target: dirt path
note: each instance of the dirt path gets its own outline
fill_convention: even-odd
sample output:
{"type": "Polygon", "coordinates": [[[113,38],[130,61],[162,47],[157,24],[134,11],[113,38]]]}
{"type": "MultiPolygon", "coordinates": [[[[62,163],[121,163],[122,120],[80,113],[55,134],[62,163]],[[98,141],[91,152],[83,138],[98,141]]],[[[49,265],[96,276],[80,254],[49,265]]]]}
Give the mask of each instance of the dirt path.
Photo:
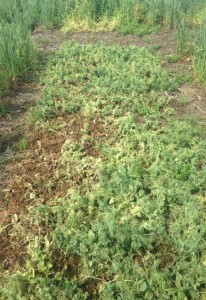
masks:
{"type": "MultiPolygon", "coordinates": [[[[15,263],[22,261],[18,254],[25,252],[20,248],[24,247],[24,243],[11,239],[10,234],[13,216],[18,219],[21,214],[26,212],[26,208],[32,199],[28,200],[30,196],[31,198],[33,185],[36,184],[36,177],[40,184],[38,197],[39,201],[44,201],[45,196],[42,196],[41,192],[48,183],[54,181],[55,166],[52,165],[52,157],[59,155],[61,146],[64,142],[59,135],[53,135],[52,139],[41,129],[36,131],[30,127],[27,117],[28,115],[28,108],[33,105],[41,93],[41,87],[37,84],[32,84],[23,86],[21,91],[12,96],[6,97],[3,101],[7,111],[4,116],[0,117],[0,225],[2,229],[0,236],[0,262],[6,270],[12,268],[15,263]],[[24,143],[19,148],[18,143],[26,136],[29,140],[29,147],[24,150],[24,143]]],[[[73,40],[82,43],[95,43],[101,41],[109,45],[117,44],[122,46],[135,45],[152,48],[154,51],[158,51],[162,57],[166,68],[170,71],[172,76],[179,74],[184,77],[190,71],[191,67],[190,59],[178,62],[168,63],[168,57],[175,55],[176,47],[175,36],[174,32],[163,31],[146,37],[139,37],[131,35],[125,36],[119,34],[115,32],[97,33],[70,33],[66,34],[56,31],[38,31],[33,34],[33,38],[37,44],[39,49],[43,53],[50,55],[60,47],[62,43],[69,40],[73,40]]],[[[170,95],[172,107],[176,109],[177,113],[180,118],[184,118],[191,116],[198,118],[200,122],[205,122],[206,110],[206,94],[202,87],[197,84],[189,83],[183,83],[176,92],[170,95]]],[[[58,181],[56,191],[60,192],[62,186],[58,187],[58,181]]]]}
{"type": "MultiPolygon", "coordinates": [[[[7,163],[11,162],[18,157],[18,144],[25,135],[29,130],[29,126],[27,118],[28,114],[28,108],[34,105],[36,100],[40,94],[40,90],[37,84],[31,85],[24,85],[20,92],[6,97],[2,100],[2,104],[5,109],[5,115],[0,117],[0,199],[2,198],[6,190],[8,190],[8,186],[6,185],[6,181],[12,174],[7,174],[7,163]]],[[[0,202],[0,209],[2,205],[2,202],[0,202]]]]}
{"type": "Polygon", "coordinates": [[[123,35],[116,32],[100,32],[96,33],[90,32],[85,32],[65,33],[57,31],[38,31],[33,33],[33,39],[37,42],[39,49],[53,50],[57,50],[62,43],[69,40],[73,40],[82,44],[102,42],[108,45],[116,45],[118,44],[124,46],[130,45],[134,45],[146,47],[153,45],[158,45],[162,50],[162,54],[167,55],[174,54],[176,49],[176,39],[174,31],[163,31],[146,36],[141,37],[133,35],[123,35]]]}

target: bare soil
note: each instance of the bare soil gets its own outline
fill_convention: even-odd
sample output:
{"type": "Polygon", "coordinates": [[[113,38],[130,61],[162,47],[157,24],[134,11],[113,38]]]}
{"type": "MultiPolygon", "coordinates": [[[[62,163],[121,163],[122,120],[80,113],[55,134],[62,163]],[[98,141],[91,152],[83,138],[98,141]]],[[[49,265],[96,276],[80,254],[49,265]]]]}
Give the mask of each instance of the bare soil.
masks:
{"type": "Polygon", "coordinates": [[[134,35],[123,35],[114,31],[112,32],[100,32],[96,33],[92,32],[74,32],[65,33],[57,31],[37,31],[33,33],[33,39],[37,42],[39,50],[47,50],[54,51],[58,49],[64,42],[73,40],[79,43],[84,44],[102,42],[108,45],[123,45],[121,46],[135,45],[145,47],[153,46],[155,45],[160,47],[162,54],[167,55],[174,54],[176,49],[176,40],[174,31],[163,31],[156,33],[154,33],[148,36],[141,37],[134,35]]]}

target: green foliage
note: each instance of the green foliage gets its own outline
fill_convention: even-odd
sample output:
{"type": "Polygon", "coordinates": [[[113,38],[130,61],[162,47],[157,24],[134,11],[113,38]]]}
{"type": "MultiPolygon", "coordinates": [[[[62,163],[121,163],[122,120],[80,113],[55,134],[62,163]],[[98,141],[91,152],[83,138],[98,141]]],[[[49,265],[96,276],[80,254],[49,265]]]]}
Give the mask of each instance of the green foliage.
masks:
{"type": "MultiPolygon", "coordinates": [[[[149,28],[149,24],[153,26],[156,25],[168,25],[171,27],[175,27],[181,23],[185,16],[190,19],[204,11],[205,5],[204,1],[198,0],[194,3],[194,1],[182,0],[184,1],[174,0],[149,0],[145,1],[139,0],[94,0],[96,1],[88,0],[82,0],[84,1],[76,0],[77,1],[70,0],[68,2],[71,9],[69,15],[73,18],[79,18],[83,20],[92,20],[98,22],[104,17],[111,18],[119,16],[121,20],[119,28],[122,24],[124,28],[127,24],[128,31],[131,23],[131,30],[134,31],[134,27],[138,27],[138,24],[142,23],[149,28]]],[[[149,29],[152,30],[152,27],[149,29]]]]}
{"type": "Polygon", "coordinates": [[[71,9],[71,1],[63,0],[59,0],[57,1],[53,0],[47,1],[49,0],[38,0],[40,1],[32,0],[23,0],[19,1],[19,0],[12,1],[12,0],[5,1],[0,2],[0,9],[1,23],[5,22],[10,24],[13,23],[19,24],[24,30],[30,29],[34,29],[37,25],[49,27],[58,27],[62,25],[63,20],[66,15],[71,9]]]}
{"type": "Polygon", "coordinates": [[[119,46],[108,47],[103,44],[98,44],[97,48],[92,45],[86,45],[83,47],[74,43],[68,43],[54,57],[50,62],[45,77],[42,81],[43,87],[43,98],[39,103],[45,117],[51,117],[61,113],[72,113],[78,111],[85,106],[85,113],[91,114],[108,114],[113,113],[111,109],[115,109],[117,114],[125,110],[141,111],[143,115],[153,109],[149,107],[153,97],[152,91],[159,90],[170,90],[174,89],[174,82],[170,80],[167,72],[161,69],[159,58],[155,56],[148,50],[135,47],[125,48],[119,46]],[[88,102],[88,93],[97,100],[92,107],[88,102]],[[108,100],[111,106],[106,106],[102,111],[98,109],[104,105],[108,100]],[[144,94],[148,92],[151,94],[150,99],[145,99],[144,94]],[[136,102],[136,98],[142,94],[142,100],[136,102]],[[110,57],[114,57],[115,61],[110,62],[110,57]],[[128,98],[132,89],[132,99],[128,98]]]}
{"type": "Polygon", "coordinates": [[[27,252],[28,258],[24,267],[10,277],[5,276],[6,281],[1,291],[1,299],[103,299],[201,299],[204,292],[206,269],[206,251],[205,181],[206,145],[204,132],[195,121],[176,121],[167,114],[169,98],[162,96],[163,92],[173,90],[174,84],[167,72],[162,69],[160,59],[148,50],[134,46],[125,48],[117,46],[107,47],[103,44],[91,45],[81,45],[74,43],[67,43],[52,59],[42,81],[44,85],[43,98],[39,104],[39,108],[45,118],[58,117],[67,113],[72,114],[78,110],[84,121],[80,139],[67,138],[61,152],[61,158],[57,163],[63,171],[70,188],[65,188],[62,181],[63,195],[59,198],[50,198],[47,203],[40,203],[30,209],[29,226],[39,227],[39,234],[27,234],[28,247],[27,252]],[[96,128],[96,135],[91,131],[90,123],[96,128]],[[41,228],[47,228],[46,234],[41,234],[41,228]]]}
{"type": "MultiPolygon", "coordinates": [[[[11,276],[11,280],[9,286],[5,285],[3,289],[3,296],[0,298],[3,300],[9,299],[16,300],[47,300],[45,299],[51,300],[55,299],[70,300],[84,300],[88,299],[87,294],[83,292],[84,291],[79,292],[77,286],[74,281],[72,281],[65,279],[61,279],[61,274],[53,279],[45,277],[41,275],[34,276],[26,274],[16,274],[11,276]],[[18,290],[18,293],[15,292],[18,290]]],[[[39,259],[39,265],[41,262],[41,256],[39,259]]]]}
{"type": "Polygon", "coordinates": [[[35,67],[36,61],[36,50],[32,40],[30,31],[34,29],[37,25],[52,28],[61,26],[62,22],[65,17],[67,12],[70,8],[66,0],[61,0],[57,1],[53,0],[42,0],[38,1],[34,0],[9,0],[0,2],[0,83],[1,87],[0,96],[2,96],[12,88],[16,87],[19,80],[24,80],[35,67]]]}
{"type": "Polygon", "coordinates": [[[23,137],[18,143],[17,146],[20,151],[27,149],[28,145],[28,138],[27,137],[23,137]]]}
{"type": "Polygon", "coordinates": [[[187,36],[186,35],[186,24],[185,17],[184,15],[181,19],[181,21],[179,23],[177,33],[178,40],[177,47],[177,51],[179,55],[183,55],[184,51],[185,51],[186,43],[187,36]]]}
{"type": "MultiPolygon", "coordinates": [[[[163,25],[177,28],[178,45],[177,50],[179,55],[183,55],[193,42],[188,40],[188,29],[192,26],[196,29],[204,20],[205,4],[203,0],[190,1],[186,0],[182,1],[176,0],[148,0],[146,1],[138,0],[54,0],[9,0],[0,2],[0,75],[1,91],[0,96],[6,92],[11,88],[15,87],[18,81],[23,79],[27,76],[30,69],[34,68],[36,52],[35,48],[31,40],[30,31],[39,26],[50,28],[60,28],[64,23],[64,31],[78,31],[76,30],[95,31],[116,30],[124,34],[133,34],[142,35],[149,34],[157,30],[163,25]]],[[[195,41],[198,46],[195,62],[195,69],[200,76],[199,77],[204,79],[204,51],[204,26],[201,26],[200,35],[195,41]]]]}
{"type": "Polygon", "coordinates": [[[95,31],[100,27],[104,30],[103,24],[105,19],[109,21],[104,26],[110,30],[117,30],[125,34],[132,34],[143,35],[152,33],[158,29],[158,24],[149,24],[144,21],[145,15],[143,11],[138,11],[139,7],[138,1],[130,0],[115,0],[93,1],[89,0],[79,1],[77,0],[67,19],[67,20],[63,29],[65,31],[70,31],[76,29],[88,31],[88,30],[95,31]],[[74,25],[76,20],[76,26],[74,25]],[[70,26],[72,22],[73,26],[70,26]],[[87,21],[85,24],[85,20],[87,21]]]}
{"type": "Polygon", "coordinates": [[[2,103],[0,103],[0,117],[2,117],[6,116],[6,115],[8,111],[4,104],[2,103]]]}
{"type": "Polygon", "coordinates": [[[142,36],[156,31],[162,26],[166,26],[177,29],[177,54],[181,57],[195,47],[195,60],[194,67],[199,78],[205,80],[205,25],[204,27],[206,6],[205,1],[201,0],[194,1],[182,0],[149,0],[145,1],[139,0],[97,0],[99,1],[85,0],[81,1],[78,0],[74,1],[69,1],[71,9],[62,31],[87,31],[116,30],[124,34],[134,34],[142,36]],[[200,29],[200,35],[196,34],[200,29]]]}
{"type": "Polygon", "coordinates": [[[167,56],[167,62],[170,63],[178,63],[176,62],[180,61],[181,57],[180,55],[174,54],[172,55],[167,56]]]}
{"type": "Polygon", "coordinates": [[[134,34],[140,36],[141,36],[153,33],[153,32],[158,31],[159,27],[158,25],[154,25],[141,23],[138,23],[137,20],[130,20],[128,23],[128,20],[122,20],[118,25],[116,29],[120,32],[124,34],[134,34]]]}
{"type": "Polygon", "coordinates": [[[35,54],[35,48],[29,34],[16,24],[12,23],[13,24],[6,24],[0,25],[0,77],[1,87],[0,96],[6,92],[12,87],[16,86],[18,80],[25,78],[28,73],[35,64],[36,59],[35,54]]]}
{"type": "Polygon", "coordinates": [[[199,37],[198,42],[195,48],[195,52],[196,56],[194,62],[194,66],[196,73],[197,77],[201,79],[206,80],[206,29],[205,22],[206,21],[202,22],[199,33],[199,37]]]}

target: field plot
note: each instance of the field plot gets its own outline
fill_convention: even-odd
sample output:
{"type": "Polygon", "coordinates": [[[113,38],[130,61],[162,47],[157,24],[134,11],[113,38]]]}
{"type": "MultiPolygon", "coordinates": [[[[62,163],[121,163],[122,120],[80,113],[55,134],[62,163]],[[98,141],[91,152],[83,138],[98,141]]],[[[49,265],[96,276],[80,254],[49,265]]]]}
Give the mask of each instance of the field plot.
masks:
{"type": "Polygon", "coordinates": [[[206,90],[206,0],[49,0],[9,0],[0,2],[0,287],[0,299],[5,300],[121,300],[156,300],[206,300],[206,90]]]}
{"type": "Polygon", "coordinates": [[[179,120],[175,115],[175,110],[171,107],[169,94],[177,89],[178,81],[163,69],[160,58],[151,50],[134,46],[125,47],[117,46],[107,46],[102,43],[87,46],[72,42],[64,45],[50,61],[42,81],[43,88],[42,97],[32,114],[33,120],[38,121],[37,131],[30,139],[30,157],[38,157],[34,165],[27,166],[28,158],[21,165],[23,180],[17,176],[13,184],[22,186],[22,207],[27,203],[28,211],[21,215],[21,219],[13,218],[13,228],[10,233],[13,240],[24,239],[23,267],[9,275],[2,277],[5,286],[1,289],[1,299],[179,299],[205,299],[206,257],[206,221],[205,210],[206,148],[205,133],[195,119],[179,120]],[[29,178],[30,171],[35,177],[29,178]]]}

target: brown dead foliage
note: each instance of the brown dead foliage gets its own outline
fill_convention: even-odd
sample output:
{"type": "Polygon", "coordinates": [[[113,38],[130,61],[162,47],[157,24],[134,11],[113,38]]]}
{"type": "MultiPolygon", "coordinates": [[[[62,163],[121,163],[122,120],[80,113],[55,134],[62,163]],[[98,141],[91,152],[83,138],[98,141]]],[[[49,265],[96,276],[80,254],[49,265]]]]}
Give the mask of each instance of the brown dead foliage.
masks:
{"type": "Polygon", "coordinates": [[[89,126],[88,133],[91,138],[91,140],[85,143],[84,146],[84,150],[85,156],[99,157],[103,157],[102,156],[101,150],[97,149],[96,143],[97,143],[101,144],[105,139],[107,137],[105,132],[104,127],[102,120],[98,119],[95,119],[89,123],[89,126]]]}
{"type": "Polygon", "coordinates": [[[7,224],[7,226],[3,228],[3,229],[0,234],[0,267],[6,270],[15,269],[13,268],[17,265],[22,265],[25,260],[25,256],[26,254],[25,250],[26,242],[25,240],[21,240],[20,237],[12,237],[10,236],[10,232],[12,229],[12,224],[7,224]]]}
{"type": "MultiPolygon", "coordinates": [[[[24,158],[8,166],[11,175],[9,180],[6,182],[9,188],[9,192],[4,196],[8,203],[7,209],[8,207],[12,214],[16,213],[15,204],[17,199],[18,205],[17,212],[19,209],[19,202],[24,203],[21,208],[23,210],[27,204],[31,205],[33,201],[39,201],[43,203],[50,199],[50,197],[61,196],[64,191],[62,191],[62,182],[63,178],[59,178],[56,173],[59,169],[63,171],[64,166],[61,166],[59,160],[61,156],[61,150],[63,145],[68,138],[71,138],[76,140],[80,139],[81,133],[81,129],[83,125],[83,119],[79,113],[71,116],[67,116],[63,118],[58,118],[47,123],[46,127],[56,123],[61,123],[62,126],[55,131],[51,132],[43,127],[39,127],[33,132],[29,133],[29,146],[25,153],[24,158]]],[[[66,179],[64,183],[64,190],[65,188],[66,179]]]]}
{"type": "MultiPolygon", "coordinates": [[[[66,191],[71,185],[65,172],[65,167],[60,160],[62,147],[67,139],[72,139],[78,142],[81,138],[85,120],[86,119],[79,113],[57,118],[47,121],[44,126],[38,126],[34,132],[31,127],[28,136],[28,148],[24,152],[24,157],[7,165],[7,172],[10,175],[4,184],[5,190],[3,200],[4,206],[0,212],[0,225],[5,226],[9,225],[12,231],[12,219],[15,214],[19,218],[22,214],[27,215],[27,208],[38,203],[46,203],[51,199],[64,196],[66,191]],[[52,127],[58,123],[58,127],[52,127]]],[[[9,253],[10,261],[10,265],[14,265],[17,261],[21,262],[24,258],[24,254],[26,245],[24,241],[20,241],[17,248],[16,242],[11,239],[9,232],[4,229],[2,237],[4,240],[4,245],[1,249],[0,255],[2,259],[3,266],[7,260],[7,253],[9,253]]],[[[90,122],[89,131],[93,140],[97,136],[104,138],[103,125],[100,121],[90,122]]],[[[84,152],[86,156],[100,156],[101,154],[92,141],[85,144],[84,152]]],[[[36,227],[32,229],[29,223],[24,225],[28,230],[37,231],[36,227]]],[[[44,231],[45,224],[42,224],[41,232],[49,232],[47,227],[44,231]]],[[[79,178],[79,185],[81,185],[82,178],[79,178]]]]}
{"type": "Polygon", "coordinates": [[[167,267],[171,267],[175,262],[174,260],[177,255],[177,253],[175,250],[170,248],[172,247],[166,244],[162,243],[163,244],[159,244],[154,247],[154,252],[156,253],[156,257],[159,261],[159,264],[158,269],[161,270],[162,270],[167,267]]]}
{"type": "MultiPolygon", "coordinates": [[[[84,121],[80,114],[76,114],[71,116],[67,116],[63,119],[53,120],[50,123],[58,122],[63,124],[61,128],[54,132],[50,132],[44,128],[38,127],[34,132],[31,128],[28,136],[29,140],[29,144],[28,148],[24,153],[24,157],[7,165],[6,171],[9,176],[4,183],[2,197],[1,201],[2,207],[0,211],[0,225],[4,228],[0,237],[0,242],[2,238],[2,244],[0,254],[2,265],[5,265],[8,258],[9,258],[11,264],[15,264],[16,261],[21,261],[20,257],[25,250],[25,246],[24,241],[17,242],[11,239],[10,232],[6,229],[8,226],[12,228],[12,219],[15,214],[18,217],[23,214],[27,214],[27,207],[35,204],[36,202],[41,203],[45,203],[56,196],[60,197],[65,194],[65,190],[69,187],[69,183],[64,172],[64,167],[59,161],[61,154],[61,149],[67,138],[80,139],[81,135],[81,131],[84,121]],[[57,171],[62,171],[62,174],[57,176],[57,171]]],[[[30,228],[30,230],[35,230],[34,228],[30,228]]]]}

